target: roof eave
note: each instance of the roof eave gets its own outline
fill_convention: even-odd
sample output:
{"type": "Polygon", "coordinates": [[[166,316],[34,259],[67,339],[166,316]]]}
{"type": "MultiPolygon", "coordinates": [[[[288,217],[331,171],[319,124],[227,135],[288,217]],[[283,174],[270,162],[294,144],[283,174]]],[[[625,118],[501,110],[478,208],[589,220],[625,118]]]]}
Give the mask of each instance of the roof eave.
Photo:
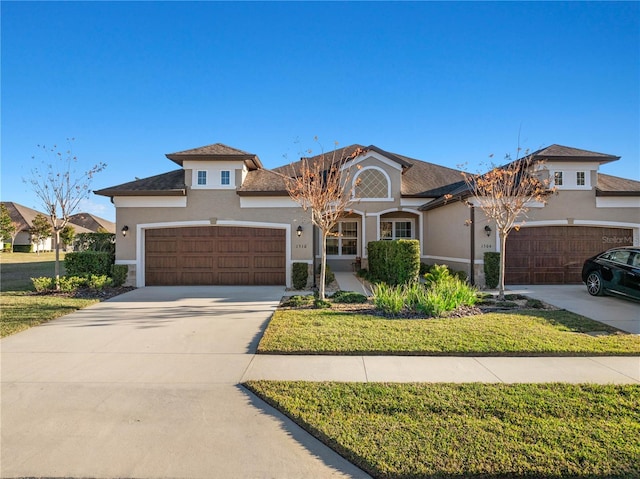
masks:
{"type": "Polygon", "coordinates": [[[165,154],[167,158],[181,166],[183,166],[183,161],[244,161],[247,166],[250,170],[261,169],[263,166],[259,158],[255,155],[250,154],[242,155],[222,155],[200,154],[165,154]]]}
{"type": "Polygon", "coordinates": [[[599,197],[640,197],[640,191],[604,191],[596,189],[596,196],[599,197]]]}
{"type": "Polygon", "coordinates": [[[265,196],[271,197],[278,196],[284,196],[289,197],[289,193],[286,191],[276,191],[278,190],[270,191],[257,191],[253,190],[245,191],[239,190],[236,192],[238,196],[254,197],[265,196]]]}
{"type": "Polygon", "coordinates": [[[186,189],[160,190],[115,190],[106,189],[102,190],[94,191],[94,194],[110,197],[137,196],[142,196],[146,197],[151,196],[186,196],[186,189]]]}

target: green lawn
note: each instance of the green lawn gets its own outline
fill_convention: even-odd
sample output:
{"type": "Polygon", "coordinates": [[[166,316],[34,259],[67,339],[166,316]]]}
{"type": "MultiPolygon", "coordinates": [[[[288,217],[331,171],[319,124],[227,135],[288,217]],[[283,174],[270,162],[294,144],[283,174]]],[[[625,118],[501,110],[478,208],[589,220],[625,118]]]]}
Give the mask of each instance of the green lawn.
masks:
{"type": "MultiPolygon", "coordinates": [[[[53,276],[55,253],[8,253],[2,252],[0,256],[1,273],[0,278],[0,288],[2,292],[0,296],[0,337],[5,337],[41,323],[54,319],[97,302],[97,300],[72,298],[61,296],[47,296],[30,294],[33,289],[30,277],[53,276]]],[[[63,261],[64,254],[61,254],[61,274],[65,273],[63,261]]]]}
{"type": "Polygon", "coordinates": [[[640,471],[640,386],[545,384],[375,384],[256,381],[245,384],[249,389],[281,411],[332,448],[376,478],[554,478],[639,478],[640,471]]]}
{"type": "MultiPolygon", "coordinates": [[[[50,252],[37,254],[35,253],[12,253],[2,252],[0,255],[0,267],[1,271],[0,280],[0,289],[2,292],[9,291],[32,291],[33,289],[30,278],[34,277],[47,276],[53,277],[54,273],[55,253],[50,252]]],[[[64,253],[60,253],[60,275],[65,275],[64,264],[64,253]]]]}
{"type": "Polygon", "coordinates": [[[457,318],[416,320],[388,319],[376,316],[317,309],[293,309],[276,311],[258,346],[258,353],[293,354],[383,354],[406,355],[640,355],[640,336],[620,332],[603,324],[566,311],[526,311],[503,313],[494,313],[457,318]],[[592,332],[609,333],[604,335],[585,334],[592,332]]]}

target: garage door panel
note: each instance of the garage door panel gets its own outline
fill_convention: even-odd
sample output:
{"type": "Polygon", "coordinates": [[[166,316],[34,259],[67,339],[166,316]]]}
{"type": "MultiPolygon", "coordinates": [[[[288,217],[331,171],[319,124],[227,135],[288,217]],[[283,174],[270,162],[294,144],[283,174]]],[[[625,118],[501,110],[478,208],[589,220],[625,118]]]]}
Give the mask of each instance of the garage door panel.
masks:
{"type": "Polygon", "coordinates": [[[551,226],[547,227],[527,227],[511,233],[507,239],[506,256],[506,284],[568,284],[581,282],[581,271],[584,260],[614,246],[611,242],[617,242],[616,246],[631,245],[633,240],[632,230],[622,228],[605,228],[581,226],[551,226]],[[528,262],[528,274],[522,270],[528,262]]]}
{"type": "Polygon", "coordinates": [[[171,228],[145,231],[145,272],[147,285],[216,285],[248,285],[253,284],[284,285],[286,281],[285,230],[218,226],[171,228]]]}

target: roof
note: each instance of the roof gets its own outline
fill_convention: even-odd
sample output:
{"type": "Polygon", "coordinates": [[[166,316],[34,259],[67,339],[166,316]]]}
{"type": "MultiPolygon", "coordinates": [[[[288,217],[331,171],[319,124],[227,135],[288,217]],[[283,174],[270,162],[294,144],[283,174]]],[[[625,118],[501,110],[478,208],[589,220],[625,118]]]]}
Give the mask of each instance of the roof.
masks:
{"type": "Polygon", "coordinates": [[[601,164],[618,160],[621,157],[613,155],[584,150],[554,144],[536,151],[530,154],[535,160],[544,160],[577,161],[594,161],[601,164]]]}
{"type": "MultiPolygon", "coordinates": [[[[461,172],[453,169],[430,163],[383,150],[373,145],[367,147],[357,144],[353,144],[328,153],[321,154],[306,159],[311,161],[325,160],[327,169],[331,164],[342,160],[356,154],[359,149],[367,151],[374,151],[401,165],[403,171],[401,195],[408,197],[438,197],[437,191],[431,195],[431,191],[444,187],[461,179],[461,172]]],[[[289,176],[294,176],[300,174],[301,160],[294,163],[276,168],[273,171],[289,176]]],[[[254,185],[255,189],[259,189],[259,185],[254,185]]]]}
{"type": "Polygon", "coordinates": [[[599,173],[596,188],[596,196],[640,196],[640,181],[637,181],[599,173]]]}
{"type": "Polygon", "coordinates": [[[110,233],[115,233],[115,223],[90,213],[83,212],[72,215],[69,219],[69,221],[74,227],[76,226],[89,231],[96,232],[100,229],[102,229],[110,233]]]}
{"type": "Polygon", "coordinates": [[[182,166],[185,160],[190,161],[243,161],[249,170],[259,169],[263,167],[257,155],[219,143],[213,144],[182,151],[173,153],[165,154],[167,158],[182,166]]]}
{"type": "Polygon", "coordinates": [[[272,171],[263,169],[248,172],[243,184],[237,191],[238,196],[289,196],[286,187],[284,175],[276,171],[272,171]]]}
{"type": "Polygon", "coordinates": [[[106,196],[186,196],[186,186],[184,180],[185,173],[183,169],[178,169],[170,172],[132,181],[104,189],[94,191],[95,194],[106,196]]]}
{"type": "Polygon", "coordinates": [[[48,218],[47,214],[14,202],[1,202],[7,209],[12,221],[19,225],[19,230],[21,231],[30,229],[33,223],[33,219],[39,214],[48,218]]]}

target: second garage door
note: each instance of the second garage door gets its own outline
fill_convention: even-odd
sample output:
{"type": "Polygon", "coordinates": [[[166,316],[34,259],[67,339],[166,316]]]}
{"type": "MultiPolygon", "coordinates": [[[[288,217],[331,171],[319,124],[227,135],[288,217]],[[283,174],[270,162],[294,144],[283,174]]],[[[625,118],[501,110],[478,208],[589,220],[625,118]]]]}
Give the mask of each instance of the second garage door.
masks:
{"type": "Polygon", "coordinates": [[[631,229],[578,226],[550,226],[548,227],[526,227],[518,231],[512,231],[507,238],[505,282],[509,284],[564,284],[581,283],[581,271],[584,260],[600,252],[616,246],[633,245],[633,233],[631,229]]]}
{"type": "Polygon", "coordinates": [[[147,230],[145,236],[145,285],[286,285],[286,251],[285,230],[279,229],[214,226],[156,229],[147,230]]]}

